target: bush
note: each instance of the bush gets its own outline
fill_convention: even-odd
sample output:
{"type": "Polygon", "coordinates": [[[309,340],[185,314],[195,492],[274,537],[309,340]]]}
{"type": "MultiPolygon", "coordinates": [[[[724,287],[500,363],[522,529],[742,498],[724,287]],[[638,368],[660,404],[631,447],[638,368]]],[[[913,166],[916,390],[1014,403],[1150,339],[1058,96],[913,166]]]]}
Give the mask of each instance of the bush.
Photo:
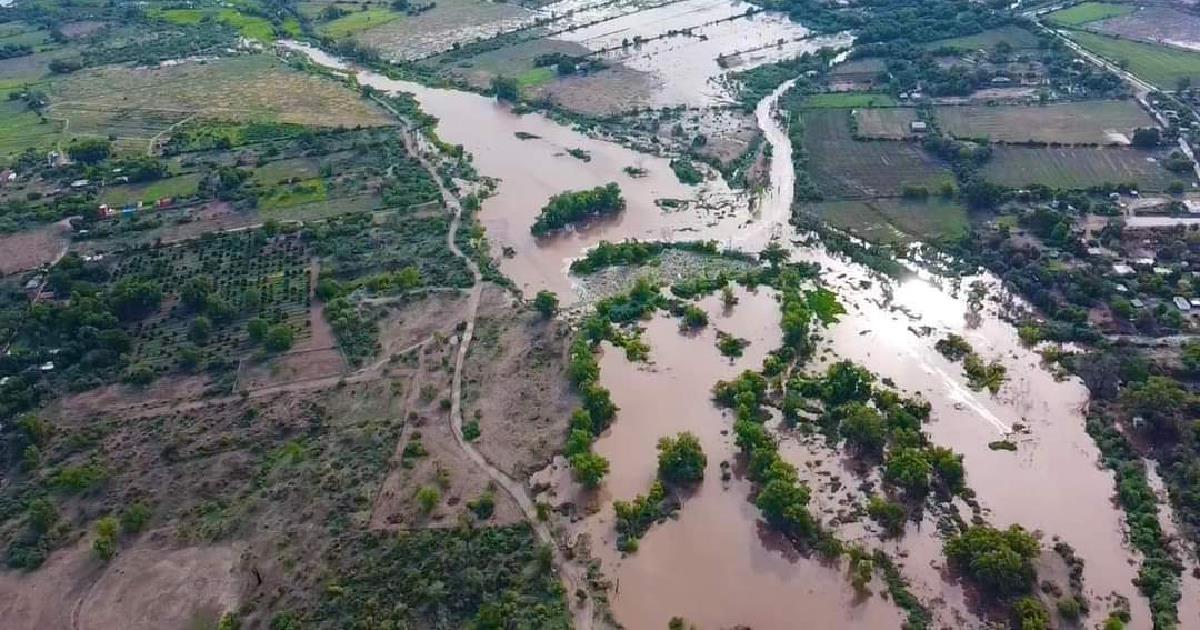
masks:
{"type": "Polygon", "coordinates": [[[546,290],[542,290],[537,293],[533,303],[536,310],[545,318],[549,318],[554,316],[558,309],[559,302],[557,296],[554,292],[546,290]]]}
{"type": "Polygon", "coordinates": [[[117,551],[118,520],[110,516],[102,518],[96,523],[96,536],[93,542],[92,548],[96,555],[101,559],[105,561],[111,560],[115,555],[117,551]]]}
{"type": "Polygon", "coordinates": [[[268,322],[264,319],[255,317],[249,320],[246,325],[247,333],[251,341],[258,343],[263,341],[266,337],[270,326],[268,322]]]}
{"type": "Polygon", "coordinates": [[[421,510],[425,514],[431,513],[441,501],[441,493],[436,487],[430,486],[425,486],[418,491],[416,497],[421,510]]]}
{"type": "Polygon", "coordinates": [[[1017,524],[1005,530],[998,530],[986,525],[974,525],[945,542],[944,553],[951,563],[964,572],[991,593],[999,595],[1009,595],[1028,592],[1036,582],[1036,573],[1033,562],[1040,552],[1040,543],[1017,524]]]}
{"type": "Polygon", "coordinates": [[[1035,597],[1027,596],[1021,598],[1014,604],[1013,611],[1014,620],[1019,630],[1050,630],[1050,614],[1044,605],[1035,597]]]}
{"type": "Polygon", "coordinates": [[[609,461],[603,457],[590,451],[572,456],[570,462],[574,478],[588,489],[595,489],[609,470],[609,461]]]}
{"type": "Polygon", "coordinates": [[[121,516],[121,527],[123,532],[130,533],[137,533],[142,531],[149,522],[152,516],[152,510],[145,504],[140,502],[136,502],[123,512],[121,516]]]}
{"type": "Polygon", "coordinates": [[[868,515],[882,526],[889,536],[895,536],[902,533],[907,515],[904,506],[898,503],[892,502],[881,496],[871,497],[868,507],[868,515]]]}
{"type": "Polygon", "coordinates": [[[660,439],[657,446],[658,452],[658,475],[664,482],[676,484],[694,483],[703,480],[707,459],[698,439],[694,434],[687,432],[679,433],[675,438],[665,437],[660,439]]]}
{"type": "Polygon", "coordinates": [[[265,344],[266,349],[272,352],[285,352],[291,349],[294,342],[294,332],[291,327],[285,324],[277,324],[269,328],[265,340],[265,344]]]}

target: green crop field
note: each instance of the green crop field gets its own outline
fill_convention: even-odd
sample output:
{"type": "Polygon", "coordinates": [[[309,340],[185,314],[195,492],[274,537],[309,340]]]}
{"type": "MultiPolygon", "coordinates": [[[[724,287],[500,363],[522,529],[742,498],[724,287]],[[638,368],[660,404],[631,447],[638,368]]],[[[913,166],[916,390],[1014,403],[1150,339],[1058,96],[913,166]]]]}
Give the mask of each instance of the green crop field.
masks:
{"type": "Polygon", "coordinates": [[[1190,182],[1189,179],[1173,174],[1155,160],[1162,155],[1133,149],[1099,148],[1038,148],[997,146],[993,148],[992,159],[982,168],[982,175],[988,181],[1011,187],[1021,187],[1033,184],[1040,184],[1054,188],[1081,189],[1103,184],[1133,182],[1146,191],[1163,191],[1174,181],[1190,182]]]}
{"type": "Polygon", "coordinates": [[[941,48],[953,48],[963,50],[994,49],[1000,42],[1006,42],[1015,49],[1029,49],[1038,47],[1038,38],[1031,31],[1015,26],[1007,26],[985,31],[978,34],[948,39],[938,40],[924,44],[924,48],[934,49],[941,48]]]}
{"type": "Polygon", "coordinates": [[[1077,26],[1109,18],[1122,16],[1132,13],[1136,8],[1132,5],[1107,3],[1101,2],[1085,2],[1075,6],[1050,13],[1047,17],[1049,21],[1062,26],[1077,26]]]}
{"type": "Polygon", "coordinates": [[[128,204],[140,201],[152,204],[160,199],[167,198],[176,199],[190,197],[196,194],[201,175],[197,174],[186,174],[145,183],[115,186],[105,191],[101,197],[102,202],[115,207],[122,207],[128,204]]]}
{"type": "Polygon", "coordinates": [[[43,121],[21,101],[2,101],[0,105],[0,163],[4,162],[6,158],[22,151],[27,148],[47,148],[53,145],[58,136],[60,125],[50,121],[43,121]]]}
{"type": "Polygon", "coordinates": [[[215,13],[201,9],[181,9],[151,10],[150,15],[178,25],[194,25],[199,23],[207,16],[213,16],[218,20],[238,30],[243,37],[264,41],[271,41],[274,37],[274,28],[270,22],[263,18],[242,13],[234,8],[220,10],[215,13]]]}
{"type": "Polygon", "coordinates": [[[402,14],[386,9],[371,9],[364,11],[357,11],[318,26],[318,31],[324,35],[335,38],[343,38],[406,17],[402,14]]]}
{"type": "Polygon", "coordinates": [[[850,134],[848,111],[831,110],[808,110],[801,113],[804,124],[804,146],[809,158],[808,171],[826,199],[854,199],[899,196],[905,187],[925,187],[930,190],[935,190],[945,183],[953,183],[954,177],[949,169],[914,144],[890,141],[855,141],[850,134]]]}
{"type": "Polygon", "coordinates": [[[862,238],[875,242],[906,242],[916,240],[927,241],[961,236],[970,227],[966,210],[956,200],[933,197],[924,200],[891,199],[827,201],[804,205],[802,209],[823,219],[835,227],[848,231],[862,238]]]}
{"type": "Polygon", "coordinates": [[[1126,64],[1127,70],[1160,88],[1170,90],[1175,90],[1180,79],[1190,79],[1193,84],[1200,84],[1200,53],[1190,52],[1178,49],[1105,36],[1083,31],[1072,31],[1069,36],[1086,49],[1119,64],[1126,64]]]}
{"type": "Polygon", "coordinates": [[[803,103],[803,107],[816,109],[825,108],[861,108],[894,106],[898,104],[896,100],[888,94],[882,93],[860,92],[828,92],[814,94],[808,97],[803,103]]]}
{"type": "Polygon", "coordinates": [[[70,136],[117,136],[120,148],[145,151],[151,138],[186,119],[296,123],[321,127],[389,126],[393,121],[386,113],[338,82],[293,70],[275,58],[263,55],[226,58],[204,63],[186,63],[154,69],[111,66],[73,73],[51,85],[48,118],[68,123],[70,136]]]}
{"type": "Polygon", "coordinates": [[[986,138],[994,141],[1021,142],[1031,141],[1075,144],[1080,143],[1127,143],[1135,128],[1156,126],[1151,117],[1132,100],[1119,101],[1088,101],[1040,106],[962,106],[938,108],[936,114],[942,129],[955,137],[979,139],[986,138]]]}
{"type": "Polygon", "coordinates": [[[873,108],[856,110],[855,115],[858,127],[858,136],[862,138],[895,139],[901,139],[911,135],[910,124],[920,119],[915,108],[873,108]]]}

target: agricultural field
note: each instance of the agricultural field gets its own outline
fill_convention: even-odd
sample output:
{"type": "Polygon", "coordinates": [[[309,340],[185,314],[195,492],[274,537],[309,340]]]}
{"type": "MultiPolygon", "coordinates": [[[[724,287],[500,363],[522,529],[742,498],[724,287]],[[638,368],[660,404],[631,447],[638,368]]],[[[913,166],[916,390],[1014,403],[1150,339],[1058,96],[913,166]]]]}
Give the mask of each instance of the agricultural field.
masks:
{"type": "Polygon", "coordinates": [[[912,136],[911,123],[918,121],[920,118],[915,108],[870,108],[855,110],[853,115],[857,130],[857,137],[869,139],[882,139],[895,140],[902,139],[912,136]]]}
{"type": "Polygon", "coordinates": [[[970,224],[966,209],[955,200],[938,197],[932,197],[924,200],[890,199],[827,201],[802,205],[801,210],[819,217],[832,225],[873,242],[906,242],[916,240],[928,242],[943,239],[952,239],[962,235],[969,229],[970,224]]]}
{"type": "Polygon", "coordinates": [[[804,110],[801,115],[804,126],[804,147],[808,155],[808,172],[826,200],[886,197],[899,197],[906,187],[923,187],[930,191],[935,191],[945,184],[953,184],[954,174],[937,160],[915,145],[904,142],[882,141],[855,141],[851,135],[849,112],[844,110],[804,110]]]}
{"type": "Polygon", "coordinates": [[[1200,16],[1164,6],[1145,6],[1130,14],[1089,24],[1087,29],[1108,35],[1151,43],[1165,44],[1200,51],[1200,16]]]}
{"type": "Polygon", "coordinates": [[[234,121],[280,122],[323,127],[352,127],[388,125],[394,123],[385,112],[337,82],[290,69],[272,56],[252,55],[154,68],[135,68],[112,66],[77,72],[49,85],[50,103],[46,116],[67,126],[71,136],[115,136],[121,148],[146,151],[152,140],[178,123],[195,118],[234,121]]]}
{"type": "Polygon", "coordinates": [[[0,103],[0,164],[5,163],[7,158],[29,148],[43,149],[51,147],[59,139],[60,124],[43,119],[34,111],[30,109],[21,100],[7,100],[0,103]]]}
{"type": "Polygon", "coordinates": [[[814,109],[835,109],[854,108],[891,107],[898,104],[895,98],[885,93],[857,92],[828,92],[812,94],[804,102],[802,107],[814,109]]]}
{"type": "Polygon", "coordinates": [[[197,192],[201,177],[200,173],[193,173],[169,177],[142,184],[128,184],[115,186],[104,191],[100,196],[100,201],[114,207],[122,207],[140,202],[152,205],[158,200],[166,198],[186,198],[194,196],[197,192]]]}
{"type": "Polygon", "coordinates": [[[155,279],[163,288],[163,309],[158,313],[140,321],[134,327],[133,362],[158,370],[170,370],[180,366],[182,348],[196,348],[201,365],[217,363],[227,365],[250,350],[245,321],[255,316],[290,327],[298,340],[305,339],[309,330],[310,280],[309,257],[305,243],[296,234],[269,238],[259,231],[245,231],[192,241],[179,245],[133,252],[119,257],[111,272],[112,282],[119,283],[124,279],[155,279]],[[223,303],[229,314],[215,319],[210,338],[198,340],[194,330],[198,310],[182,303],[182,291],[198,278],[204,278],[211,284],[210,303],[223,303]]]}
{"type": "Polygon", "coordinates": [[[951,48],[968,51],[981,50],[991,50],[1004,41],[1017,50],[1038,48],[1038,37],[1030,31],[1016,26],[1004,26],[1004,27],[988,30],[974,35],[938,40],[924,44],[923,47],[930,49],[951,48]]]}
{"type": "Polygon", "coordinates": [[[219,10],[181,9],[153,10],[147,13],[149,17],[161,19],[176,25],[192,26],[200,24],[206,17],[225,24],[233,28],[243,37],[264,42],[268,42],[274,39],[274,28],[268,20],[241,12],[235,9],[229,8],[219,10]]]}
{"type": "Polygon", "coordinates": [[[551,39],[533,39],[483,52],[464,60],[444,60],[437,56],[422,64],[428,67],[447,70],[451,73],[466,80],[469,84],[481,88],[489,87],[491,79],[496,76],[517,77],[530,77],[531,73],[553,69],[537,67],[535,61],[537,57],[557,53],[574,56],[586,55],[588,51],[585,47],[577,43],[551,39]]]}
{"type": "Polygon", "coordinates": [[[1073,144],[1128,144],[1134,129],[1141,127],[1154,127],[1157,123],[1133,100],[1114,101],[1086,101],[1034,106],[958,106],[937,108],[936,115],[942,130],[958,138],[1011,142],[1035,142],[1073,144]]]}
{"type": "Polygon", "coordinates": [[[515,5],[474,0],[441,0],[431,9],[359,32],[354,37],[357,41],[378,49],[385,58],[398,59],[418,59],[451,49],[453,45],[488,37],[523,26],[533,16],[529,11],[515,5]]]}
{"type": "Polygon", "coordinates": [[[337,39],[344,38],[366,30],[384,25],[395,20],[404,19],[404,15],[388,9],[370,9],[363,11],[354,11],[349,14],[327,22],[322,23],[317,27],[317,32],[323,35],[337,39]]]}
{"type": "Polygon", "coordinates": [[[1172,182],[1182,182],[1190,186],[1190,178],[1174,174],[1163,167],[1157,160],[1163,158],[1164,154],[1132,149],[1096,148],[1038,148],[994,146],[991,159],[984,165],[981,174],[986,180],[1006,186],[1019,188],[1033,184],[1039,184],[1053,188],[1082,189],[1105,184],[1136,183],[1143,191],[1165,191],[1172,182]]]}
{"type": "Polygon", "coordinates": [[[1124,63],[1130,72],[1164,90],[1175,90],[1181,80],[1188,80],[1193,84],[1200,84],[1200,52],[1191,52],[1174,48],[1116,38],[1084,31],[1072,31],[1069,36],[1085,49],[1116,63],[1124,63]]]}
{"type": "Polygon", "coordinates": [[[1075,27],[1098,21],[1130,14],[1136,10],[1135,6],[1128,4],[1117,4],[1102,2],[1085,2],[1080,4],[1048,14],[1047,18],[1050,22],[1062,26],[1075,27]]]}

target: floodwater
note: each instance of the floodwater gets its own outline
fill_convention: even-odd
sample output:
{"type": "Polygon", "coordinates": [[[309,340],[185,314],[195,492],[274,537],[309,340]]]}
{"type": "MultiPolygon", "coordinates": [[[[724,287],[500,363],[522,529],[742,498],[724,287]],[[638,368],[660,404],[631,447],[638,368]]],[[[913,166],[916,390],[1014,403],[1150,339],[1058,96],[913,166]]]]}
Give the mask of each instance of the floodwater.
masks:
{"type": "MultiPolygon", "coordinates": [[[[540,113],[518,114],[494,99],[463,91],[429,88],[415,83],[394,80],[370,71],[358,71],[358,83],[386,91],[402,91],[414,94],[423,110],[441,120],[436,131],[444,141],[465,146],[480,174],[500,180],[496,195],[484,201],[479,217],[503,271],[529,296],[541,289],[553,290],[565,298],[573,295],[566,271],[569,261],[602,240],[618,241],[630,238],[646,240],[692,240],[716,229],[727,233],[735,231],[739,218],[719,211],[747,205],[718,178],[695,187],[681,184],[670,169],[669,160],[634,151],[616,143],[587,136],[555,122],[540,113]],[[550,197],[563,191],[589,188],[617,181],[627,201],[627,209],[619,216],[539,240],[528,229],[550,197]],[[692,210],[662,210],[654,202],[661,199],[690,200],[694,205],[692,210]],[[623,171],[627,166],[646,170],[645,177],[632,178],[623,171]],[[581,149],[590,155],[588,162],[567,154],[568,149],[581,149]],[[539,137],[522,141],[515,135],[519,132],[539,137]],[[501,255],[509,247],[516,255],[501,255]]],[[[346,70],[346,65],[320,51],[294,43],[283,45],[306,52],[319,64],[346,70]]]]}
{"type": "Polygon", "coordinates": [[[749,501],[751,482],[737,475],[727,482],[721,480],[721,461],[733,462],[736,448],[729,433],[733,419],[710,404],[710,388],[717,380],[733,378],[745,369],[757,369],[766,353],[779,345],[779,307],[771,291],[738,291],[739,304],[726,314],[715,295],[699,305],[710,314],[710,327],[692,336],[680,333],[677,320],[662,314],[646,324],[644,338],[651,347],[651,365],[630,363],[620,351],[607,346],[601,361],[601,381],[620,408],[617,421],[594,445],[595,451],[611,460],[611,471],[598,498],[599,511],[580,523],[577,531],[591,534],[593,556],[601,559],[607,577],[613,581],[612,606],[616,618],[628,628],[665,628],[670,617],[679,615],[701,628],[724,628],[742,625],[757,628],[795,627],[796,620],[805,618],[807,627],[895,628],[900,626],[900,611],[879,597],[858,599],[842,567],[796,556],[786,541],[778,540],[759,524],[757,508],[749,501]],[[704,482],[685,499],[676,519],[654,525],[641,540],[639,552],[623,558],[617,550],[611,499],[630,499],[646,492],[656,476],[658,438],[689,430],[699,438],[708,459],[704,482]],[[744,356],[733,363],[715,348],[717,329],[751,340],[744,356]]]}
{"type": "MultiPolygon", "coordinates": [[[[612,594],[615,617],[629,627],[662,627],[670,616],[680,615],[705,627],[788,628],[803,618],[810,627],[898,627],[900,612],[877,597],[856,602],[841,569],[798,557],[760,532],[755,507],[747,502],[749,485],[736,477],[723,487],[717,466],[733,452],[729,438],[719,433],[731,423],[708,401],[710,385],[758,362],[777,340],[778,314],[766,292],[758,296],[745,295],[727,322],[711,299],[705,303],[715,326],[753,340],[746,357],[732,366],[716,352],[711,328],[694,338],[681,337],[670,320],[659,318],[645,324],[654,368],[632,365],[610,348],[602,360],[602,378],[621,408],[615,426],[597,442],[596,449],[611,460],[612,472],[596,501],[600,511],[578,526],[595,537],[593,548],[618,590],[612,594]],[[646,492],[653,477],[656,439],[684,429],[699,435],[709,456],[709,472],[702,487],[685,501],[678,519],[652,527],[634,556],[618,558],[613,537],[610,500],[646,492]]],[[[864,269],[816,248],[794,248],[794,256],[822,263],[825,279],[842,297],[850,313],[823,335],[833,356],[855,360],[910,393],[920,393],[933,404],[933,419],[927,427],[933,441],[963,453],[969,481],[991,522],[1000,527],[1015,522],[1069,542],[1085,561],[1085,587],[1093,604],[1092,619],[1102,619],[1108,596],[1115,591],[1131,600],[1134,628],[1150,628],[1148,606],[1131,582],[1137,572],[1137,558],[1124,541],[1123,514],[1113,503],[1114,477],[1098,466],[1098,451],[1084,429],[1085,388],[1076,380],[1059,381],[1039,365],[1040,356],[1020,346],[1014,329],[991,310],[980,314],[978,326],[967,327],[967,301],[921,278],[895,285],[892,303],[884,303],[880,281],[864,269]],[[1011,377],[997,397],[968,389],[959,365],[946,361],[932,346],[948,331],[963,334],[986,360],[1000,359],[1011,377]],[[1019,444],[1017,452],[991,451],[987,443],[1008,436],[1019,444]]],[[[359,71],[359,82],[379,89],[413,92],[424,110],[441,119],[437,132],[445,141],[463,144],[481,174],[500,179],[497,194],[483,203],[480,218],[497,255],[507,246],[514,256],[502,258],[501,270],[528,294],[545,287],[573,300],[566,268],[570,260],[601,239],[713,239],[754,252],[773,237],[788,238],[792,180],[790,142],[772,110],[782,88],[759,105],[756,117],[772,150],[771,187],[752,206],[716,181],[694,189],[678,184],[665,161],[572,130],[538,114],[514,115],[508,108],[476,94],[428,88],[359,71]],[[619,181],[630,204],[621,217],[540,242],[527,229],[552,194],[619,181]],[[653,203],[662,198],[691,200],[695,205],[684,211],[664,212],[653,203]],[[646,168],[649,176],[632,180],[621,171],[626,166],[646,168]],[[588,163],[564,154],[577,147],[592,155],[588,163]],[[522,141],[513,135],[520,130],[540,137],[522,141]]],[[[940,539],[927,527],[888,547],[910,555],[904,569],[926,597],[944,599],[953,615],[964,606],[960,588],[940,581],[940,539]]],[[[785,441],[785,455],[805,465],[814,455],[785,441]]],[[[337,68],[338,62],[309,49],[315,61],[337,68]]]]}
{"type": "Polygon", "coordinates": [[[717,61],[722,57],[730,57],[740,70],[827,47],[838,48],[850,45],[850,37],[840,36],[809,38],[809,30],[778,13],[760,13],[741,18],[755,6],[738,0],[684,0],[556,35],[556,39],[578,43],[594,51],[610,50],[601,57],[653,75],[660,84],[651,100],[654,106],[692,105],[701,106],[732,101],[732,96],[724,83],[718,80],[726,71],[717,61]],[[632,42],[637,36],[652,40],[642,44],[622,47],[623,42],[632,42]],[[680,34],[653,39],[671,32],[690,29],[690,34],[680,34]]]}

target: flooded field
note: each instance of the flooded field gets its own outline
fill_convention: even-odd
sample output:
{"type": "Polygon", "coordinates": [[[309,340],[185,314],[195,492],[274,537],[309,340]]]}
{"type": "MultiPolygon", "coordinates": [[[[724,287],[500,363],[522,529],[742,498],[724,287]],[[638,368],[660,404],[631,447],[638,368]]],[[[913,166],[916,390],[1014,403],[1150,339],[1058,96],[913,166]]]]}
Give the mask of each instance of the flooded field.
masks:
{"type": "MultiPolygon", "coordinates": [[[[560,480],[558,501],[573,500],[596,511],[571,526],[576,534],[585,534],[613,587],[609,594],[616,619],[630,628],[656,628],[677,614],[702,627],[790,628],[801,618],[811,627],[900,627],[903,613],[888,599],[856,596],[842,567],[801,556],[766,532],[749,497],[751,484],[737,475],[722,483],[719,462],[732,459],[731,421],[709,402],[712,383],[757,365],[778,342],[778,305],[769,291],[739,294],[740,304],[727,314],[713,298],[702,302],[713,323],[695,337],[679,334],[676,322],[663,316],[644,323],[651,364],[634,364],[609,347],[601,360],[601,379],[621,409],[614,426],[595,443],[596,451],[611,460],[611,474],[595,496],[582,495],[569,481],[560,480]],[[611,502],[646,492],[654,476],[657,438],[686,430],[698,435],[709,458],[704,484],[684,500],[678,518],[651,527],[636,554],[624,557],[616,550],[611,502]],[[752,340],[745,356],[734,362],[720,356],[713,343],[716,328],[752,340]]],[[[1085,388],[1076,380],[1056,380],[991,307],[971,319],[965,297],[919,278],[891,287],[888,300],[880,280],[860,266],[832,257],[819,248],[794,248],[794,256],[821,263],[824,282],[837,291],[849,312],[824,335],[822,361],[849,358],[934,405],[927,429],[934,443],[963,453],[969,485],[976,490],[986,518],[999,527],[1016,522],[1040,532],[1047,549],[1055,536],[1069,543],[1085,561],[1084,586],[1093,606],[1091,620],[1101,620],[1116,594],[1129,599],[1134,628],[1150,628],[1148,605],[1132,583],[1139,560],[1124,541],[1123,514],[1113,505],[1113,475],[1098,467],[1098,452],[1084,428],[1085,388]],[[964,335],[986,360],[1000,359],[1012,377],[996,396],[970,390],[959,366],[946,361],[932,346],[948,331],[964,335]],[[1017,452],[990,450],[988,443],[1006,437],[1017,443],[1017,452]]],[[[711,239],[755,252],[776,236],[787,239],[792,195],[791,147],[773,109],[786,84],[759,104],[755,116],[773,153],[770,188],[752,202],[714,179],[694,188],[678,183],[665,161],[574,131],[539,114],[516,115],[495,100],[464,92],[434,89],[358,71],[358,82],[383,90],[413,92],[424,110],[440,119],[437,132],[445,141],[462,144],[481,174],[500,179],[496,196],[484,201],[480,215],[503,271],[527,294],[548,287],[568,302],[573,298],[568,262],[601,239],[711,239]],[[530,237],[529,224],[552,194],[609,183],[619,182],[629,206],[621,216],[545,242],[530,237]],[[665,210],[656,200],[687,200],[679,209],[665,210]],[[627,177],[625,167],[646,168],[645,178],[627,177]],[[567,155],[569,149],[583,149],[589,162],[567,155]]],[[[711,70],[725,42],[745,46],[805,31],[774,16],[758,15],[709,26],[711,38],[673,36],[624,54],[624,61],[650,72],[681,75],[675,83],[663,82],[662,98],[714,99],[711,70]]],[[[946,579],[937,529],[928,520],[898,542],[881,543],[871,528],[845,524],[838,534],[904,556],[903,570],[945,627],[979,627],[961,586],[946,579]]],[[[644,37],[738,15],[740,4],[685,1],[563,35],[596,51],[640,34],[644,37]]],[[[830,450],[789,437],[780,450],[810,481],[823,520],[835,515],[848,492],[828,480],[838,476],[845,487],[861,482],[830,450]]],[[[321,64],[337,67],[339,62],[310,49],[308,53],[321,64]]]]}
{"type": "Polygon", "coordinates": [[[778,13],[754,13],[755,7],[742,1],[684,0],[557,35],[558,39],[579,43],[600,54],[601,58],[652,74],[659,83],[650,103],[655,106],[689,105],[702,106],[729,100],[731,96],[718,78],[730,67],[745,68],[795,56],[824,47],[838,48],[849,45],[849,37],[810,37],[807,29],[778,13]]]}

